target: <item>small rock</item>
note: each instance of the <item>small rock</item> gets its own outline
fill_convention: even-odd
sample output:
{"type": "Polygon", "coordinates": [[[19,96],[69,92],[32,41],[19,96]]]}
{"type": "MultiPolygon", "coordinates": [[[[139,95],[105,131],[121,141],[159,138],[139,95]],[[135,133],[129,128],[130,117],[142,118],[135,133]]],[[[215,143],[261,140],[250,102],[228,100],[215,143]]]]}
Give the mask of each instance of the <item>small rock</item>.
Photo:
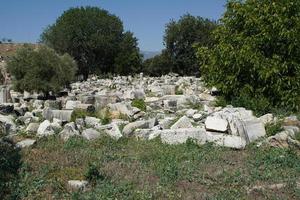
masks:
{"type": "Polygon", "coordinates": [[[273,114],[266,114],[264,115],[259,118],[264,125],[269,124],[267,123],[272,123],[274,119],[273,114]]]}
{"type": "Polygon", "coordinates": [[[105,130],[106,134],[107,134],[111,137],[117,140],[121,138],[123,135],[122,135],[120,130],[117,124],[116,123],[112,123],[111,126],[112,127],[105,130]]]}
{"type": "Polygon", "coordinates": [[[37,131],[37,135],[41,137],[43,136],[47,136],[55,134],[54,130],[53,129],[49,120],[46,120],[44,121],[40,124],[38,129],[37,131]]]}
{"type": "Polygon", "coordinates": [[[79,101],[74,101],[70,100],[66,102],[66,104],[65,108],[68,109],[72,110],[76,108],[78,104],[82,103],[79,101]]]}
{"type": "Polygon", "coordinates": [[[133,132],[136,129],[149,128],[149,123],[146,121],[135,121],[137,122],[133,122],[126,125],[123,129],[123,134],[126,136],[130,136],[133,132]]]}
{"type": "Polygon", "coordinates": [[[88,185],[88,181],[80,180],[72,180],[68,181],[68,186],[71,190],[78,191],[84,191],[86,190],[88,185]]]}
{"type": "Polygon", "coordinates": [[[182,117],[176,122],[172,125],[170,129],[174,129],[187,128],[193,128],[193,126],[189,118],[185,116],[182,117]]]}
{"type": "Polygon", "coordinates": [[[198,114],[200,113],[196,114],[195,114],[192,116],[193,120],[197,122],[201,120],[203,116],[201,115],[203,114],[198,114]]]}
{"type": "Polygon", "coordinates": [[[227,120],[221,119],[222,118],[212,117],[207,117],[206,121],[205,122],[206,131],[207,130],[221,132],[226,132],[228,128],[228,124],[227,120]]]}
{"type": "Polygon", "coordinates": [[[26,139],[21,141],[17,143],[16,142],[16,147],[20,148],[24,148],[34,145],[36,142],[36,140],[30,139],[26,139]]]}
{"type": "Polygon", "coordinates": [[[223,134],[219,133],[207,132],[207,136],[206,141],[208,142],[212,142],[217,145],[231,148],[236,149],[244,149],[246,145],[246,141],[242,137],[238,136],[223,134]]]}
{"type": "Polygon", "coordinates": [[[88,115],[85,119],[85,123],[88,128],[92,128],[99,129],[97,128],[101,127],[101,120],[97,118],[93,117],[88,117],[88,115]]]}
{"type": "Polygon", "coordinates": [[[85,139],[90,140],[94,140],[99,138],[103,135],[101,133],[96,130],[92,128],[87,128],[89,129],[85,129],[82,133],[82,135],[85,139]]]}
{"type": "Polygon", "coordinates": [[[31,133],[37,133],[37,131],[39,127],[40,123],[31,123],[27,126],[26,131],[26,132],[31,133]]]}
{"type": "Polygon", "coordinates": [[[185,114],[186,114],[186,116],[190,118],[193,117],[193,116],[197,111],[198,110],[190,109],[188,110],[187,110],[185,114]]]}
{"type": "Polygon", "coordinates": [[[201,93],[199,96],[200,100],[205,101],[215,101],[216,98],[213,96],[209,94],[205,93],[201,93]]]}
{"type": "Polygon", "coordinates": [[[67,123],[64,127],[64,128],[60,133],[61,138],[65,141],[66,141],[71,137],[77,135],[79,135],[79,131],[77,129],[76,131],[76,126],[74,122],[69,122],[71,123],[67,123]]]}

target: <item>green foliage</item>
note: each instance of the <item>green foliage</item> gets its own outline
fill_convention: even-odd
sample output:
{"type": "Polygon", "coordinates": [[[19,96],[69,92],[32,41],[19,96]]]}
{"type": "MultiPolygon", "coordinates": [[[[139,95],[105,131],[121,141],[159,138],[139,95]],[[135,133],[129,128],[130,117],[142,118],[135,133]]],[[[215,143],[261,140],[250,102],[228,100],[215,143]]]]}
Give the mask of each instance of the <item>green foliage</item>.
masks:
{"type": "Polygon", "coordinates": [[[21,164],[21,157],[19,151],[19,149],[16,149],[13,144],[9,141],[4,141],[4,140],[0,138],[0,198],[3,199],[9,199],[13,194],[14,189],[15,190],[14,186],[15,187],[14,183],[18,176],[18,169],[20,168],[21,164]]]}
{"type": "Polygon", "coordinates": [[[250,0],[244,1],[229,1],[226,12],[221,20],[221,23],[213,33],[216,44],[214,47],[202,47],[198,49],[197,55],[199,59],[200,67],[200,72],[203,76],[204,80],[211,86],[215,86],[222,92],[226,99],[230,101],[235,98],[242,99],[238,101],[245,102],[246,98],[248,102],[253,101],[253,106],[258,103],[268,111],[272,107],[285,107],[286,109],[299,110],[300,100],[300,60],[299,56],[300,52],[300,17],[298,14],[300,11],[300,2],[296,0],[286,1],[250,0]]]}
{"type": "Polygon", "coordinates": [[[76,71],[76,64],[72,58],[69,55],[65,54],[61,56],[55,53],[55,51],[47,47],[42,46],[35,50],[31,47],[25,46],[19,49],[13,57],[9,61],[7,65],[8,70],[13,77],[13,83],[15,88],[20,91],[38,92],[42,92],[47,95],[50,91],[54,92],[58,92],[64,87],[68,85],[73,79],[76,71]]]}
{"type": "Polygon", "coordinates": [[[183,95],[183,92],[180,88],[179,90],[179,86],[176,86],[175,89],[175,94],[178,95],[183,95]]]}
{"type": "Polygon", "coordinates": [[[110,123],[112,119],[111,120],[111,115],[108,109],[107,109],[103,112],[105,113],[101,116],[101,120],[102,124],[105,124],[103,125],[108,124],[110,123]]]}
{"type": "Polygon", "coordinates": [[[63,148],[68,151],[70,150],[74,150],[82,148],[86,146],[88,142],[87,140],[82,137],[78,136],[74,136],[70,138],[64,143],[64,147],[63,148]]]}
{"type": "Polygon", "coordinates": [[[299,141],[300,141],[300,132],[297,132],[295,135],[295,139],[299,141]]]}
{"type": "Polygon", "coordinates": [[[73,113],[72,111],[71,120],[73,122],[75,122],[77,118],[83,118],[83,119],[87,116],[92,116],[93,114],[94,113],[90,113],[85,110],[81,109],[74,109],[73,113]]]}
{"type": "Polygon", "coordinates": [[[112,73],[117,72],[122,73],[129,73],[127,69],[137,70],[136,68],[140,62],[140,57],[137,45],[137,41],[130,32],[123,33],[123,25],[121,20],[116,16],[111,14],[107,11],[96,7],[82,7],[78,8],[72,8],[66,11],[57,19],[55,23],[47,28],[41,36],[41,41],[61,53],[67,52],[77,61],[79,68],[78,73],[84,75],[86,79],[89,73],[112,73]]]}
{"type": "Polygon", "coordinates": [[[173,65],[169,71],[177,73],[181,75],[199,75],[199,66],[195,55],[196,51],[193,45],[206,46],[210,46],[214,43],[212,38],[211,33],[216,27],[216,23],[207,19],[199,17],[195,17],[189,14],[185,14],[177,22],[173,20],[167,24],[165,32],[164,41],[168,55],[170,55],[173,65]]]}
{"type": "MultiPolygon", "coordinates": [[[[119,141],[106,137],[93,141],[87,141],[79,137],[70,138],[65,144],[58,135],[40,139],[34,148],[23,149],[22,156],[25,163],[20,170],[20,179],[15,189],[22,199],[45,199],[50,196],[56,199],[79,199],[178,199],[189,196],[194,199],[213,199],[218,198],[229,199],[251,199],[253,194],[247,194],[246,189],[258,185],[265,185],[279,183],[296,182],[300,174],[300,159],[298,154],[293,150],[270,148],[251,146],[243,151],[239,151],[215,146],[211,144],[198,145],[189,139],[186,144],[176,145],[168,145],[161,142],[159,138],[149,141],[136,140],[132,138],[121,138],[119,141]],[[68,180],[83,180],[87,178],[92,181],[91,189],[84,193],[70,193],[65,185],[68,180]],[[199,193],[199,189],[204,190],[206,195],[199,193]]],[[[290,185],[281,191],[267,190],[262,194],[261,199],[272,199],[273,195],[281,195],[282,199],[299,198],[294,186],[290,185]]]]}
{"type": "Polygon", "coordinates": [[[270,123],[265,126],[267,136],[270,137],[268,136],[273,136],[278,133],[284,130],[282,126],[282,121],[279,121],[275,123],[270,123]]]}
{"type": "Polygon", "coordinates": [[[170,73],[172,70],[173,62],[172,64],[171,58],[167,52],[168,51],[163,50],[161,54],[149,59],[145,60],[143,64],[143,68],[142,71],[146,74],[152,76],[158,76],[156,77],[170,73]]]}
{"type": "Polygon", "coordinates": [[[88,166],[87,171],[86,169],[85,176],[86,180],[91,181],[89,182],[94,182],[95,184],[95,181],[100,180],[102,180],[106,178],[99,172],[98,168],[95,164],[91,164],[91,162],[88,166]]]}
{"type": "Polygon", "coordinates": [[[142,111],[146,111],[146,104],[144,100],[142,99],[134,99],[133,101],[132,99],[131,105],[134,107],[138,108],[142,111]]]}
{"type": "Polygon", "coordinates": [[[261,95],[256,95],[256,99],[248,95],[250,94],[244,93],[239,94],[241,95],[232,98],[228,103],[236,107],[244,107],[253,110],[256,115],[259,116],[260,116],[269,112],[273,109],[267,98],[261,95]]]}
{"type": "Polygon", "coordinates": [[[134,74],[139,72],[141,71],[142,61],[142,57],[139,52],[138,44],[138,40],[133,35],[133,33],[129,32],[125,32],[122,37],[122,40],[120,44],[120,51],[116,58],[115,59],[115,71],[117,74],[124,75],[134,74]]]}
{"type": "Polygon", "coordinates": [[[101,111],[90,112],[82,109],[75,109],[72,113],[71,117],[71,121],[75,122],[77,118],[81,118],[86,119],[84,118],[88,116],[91,117],[95,117],[99,119],[101,119],[102,124],[109,124],[111,122],[111,118],[109,110],[105,109],[101,111]]]}

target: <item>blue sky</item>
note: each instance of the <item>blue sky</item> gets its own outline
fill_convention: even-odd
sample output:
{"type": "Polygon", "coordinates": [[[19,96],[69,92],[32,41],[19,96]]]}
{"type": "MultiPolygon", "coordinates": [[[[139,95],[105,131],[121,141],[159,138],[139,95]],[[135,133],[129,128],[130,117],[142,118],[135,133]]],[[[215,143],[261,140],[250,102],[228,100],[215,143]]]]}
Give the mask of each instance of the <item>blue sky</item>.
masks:
{"type": "Polygon", "coordinates": [[[55,22],[56,18],[61,15],[64,11],[71,7],[84,6],[88,5],[101,7],[118,16],[122,19],[125,29],[132,31],[139,40],[139,46],[141,50],[152,51],[160,51],[163,47],[163,37],[165,26],[171,19],[177,19],[185,13],[189,13],[196,16],[200,16],[212,19],[219,19],[222,15],[224,11],[224,6],[227,0],[0,0],[0,38],[4,37],[13,39],[16,42],[36,42],[45,27],[55,22]]]}

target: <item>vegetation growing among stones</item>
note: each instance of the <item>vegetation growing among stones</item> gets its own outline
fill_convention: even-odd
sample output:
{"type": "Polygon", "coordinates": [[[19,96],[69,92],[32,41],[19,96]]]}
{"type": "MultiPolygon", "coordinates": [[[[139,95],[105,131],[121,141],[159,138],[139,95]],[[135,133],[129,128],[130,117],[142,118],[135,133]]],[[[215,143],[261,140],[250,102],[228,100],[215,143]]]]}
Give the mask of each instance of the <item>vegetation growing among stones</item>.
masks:
{"type": "Polygon", "coordinates": [[[136,107],[143,111],[146,111],[146,105],[143,99],[134,99],[131,104],[133,107],[136,107]]]}
{"type": "Polygon", "coordinates": [[[176,146],[163,144],[159,139],[152,141],[137,141],[133,139],[123,139],[118,142],[106,137],[92,142],[88,142],[81,138],[75,137],[64,143],[57,136],[41,139],[36,147],[27,149],[22,152],[23,164],[21,168],[19,193],[20,197],[32,199],[37,198],[45,198],[52,196],[59,199],[63,198],[86,199],[107,199],[111,198],[134,199],[161,199],[170,198],[181,199],[186,197],[199,199],[203,198],[238,199],[250,198],[254,196],[261,199],[274,198],[295,199],[299,198],[299,191],[295,184],[299,175],[299,156],[290,150],[280,149],[259,148],[252,146],[241,152],[207,144],[203,146],[199,146],[190,141],[186,144],[176,146]],[[68,179],[84,179],[94,182],[90,189],[87,193],[69,192],[65,184],[68,179]],[[288,180],[289,185],[279,190],[280,194],[271,190],[247,192],[246,188],[251,188],[257,185],[280,183],[288,180]]]}

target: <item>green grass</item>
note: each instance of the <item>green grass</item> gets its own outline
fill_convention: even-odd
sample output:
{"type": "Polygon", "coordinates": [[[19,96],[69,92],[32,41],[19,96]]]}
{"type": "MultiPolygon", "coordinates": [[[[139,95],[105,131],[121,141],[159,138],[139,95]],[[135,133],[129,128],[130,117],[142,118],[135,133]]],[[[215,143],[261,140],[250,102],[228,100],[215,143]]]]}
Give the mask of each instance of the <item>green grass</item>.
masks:
{"type": "Polygon", "coordinates": [[[175,89],[175,94],[178,95],[183,95],[183,92],[180,88],[179,90],[179,86],[176,86],[175,89]]]}
{"type": "Polygon", "coordinates": [[[71,121],[75,122],[77,118],[84,118],[88,116],[92,116],[93,114],[94,113],[90,113],[82,109],[75,109],[72,113],[71,117],[71,121]]]}
{"type": "Polygon", "coordinates": [[[146,111],[146,104],[144,100],[142,99],[134,99],[131,104],[132,106],[138,108],[142,111],[146,111]]]}
{"type": "Polygon", "coordinates": [[[278,133],[284,130],[282,126],[283,122],[281,121],[279,121],[275,123],[270,123],[266,124],[265,129],[266,129],[266,133],[268,137],[271,136],[273,136],[278,133]]]}
{"type": "Polygon", "coordinates": [[[300,178],[300,157],[296,150],[268,148],[258,148],[253,145],[242,151],[237,151],[208,144],[200,146],[190,141],[185,144],[175,146],[162,144],[160,139],[149,141],[137,141],[131,138],[123,138],[118,141],[108,138],[104,138],[91,142],[78,137],[72,138],[65,143],[60,140],[58,136],[50,136],[52,137],[39,139],[35,147],[22,150],[22,158],[23,164],[20,170],[20,178],[17,189],[19,197],[23,199],[46,199],[50,198],[61,199],[245,199],[255,197],[259,199],[270,199],[274,198],[287,199],[300,198],[300,191],[296,188],[295,183],[300,178]],[[88,179],[93,183],[88,191],[84,193],[69,192],[65,183],[72,179],[88,179]],[[275,183],[289,183],[288,187],[278,191],[267,190],[253,194],[247,194],[246,188],[250,188],[254,186],[275,183]]]}
{"type": "Polygon", "coordinates": [[[100,111],[90,112],[87,111],[82,109],[75,109],[72,114],[71,117],[71,121],[75,122],[77,118],[83,118],[83,119],[88,116],[91,117],[95,117],[101,119],[102,124],[109,124],[111,121],[110,112],[106,109],[100,111]]]}
{"type": "Polygon", "coordinates": [[[299,141],[300,141],[300,132],[299,132],[295,134],[295,139],[299,141]]]}

